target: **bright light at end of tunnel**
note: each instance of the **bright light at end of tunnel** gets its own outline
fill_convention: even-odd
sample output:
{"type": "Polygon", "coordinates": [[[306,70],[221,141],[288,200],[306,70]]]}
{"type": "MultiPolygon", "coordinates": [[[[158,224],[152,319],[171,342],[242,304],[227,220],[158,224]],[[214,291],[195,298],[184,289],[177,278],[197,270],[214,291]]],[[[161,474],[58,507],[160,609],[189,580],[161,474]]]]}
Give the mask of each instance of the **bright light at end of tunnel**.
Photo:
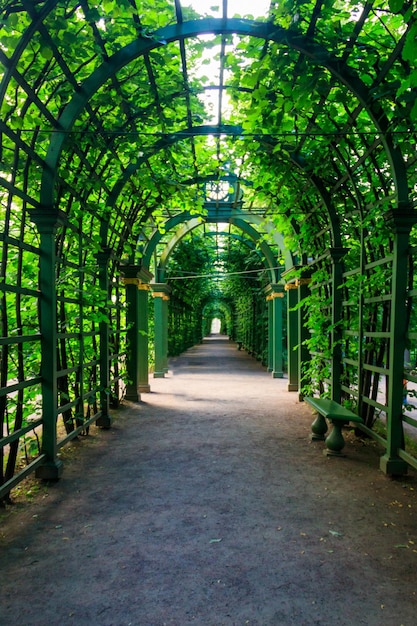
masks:
{"type": "MultiPolygon", "coordinates": [[[[268,13],[271,4],[271,0],[257,0],[256,2],[253,0],[228,0],[227,5],[227,17],[231,18],[235,15],[244,16],[249,15],[255,18],[266,17],[268,13]]],[[[222,16],[222,0],[183,0],[182,4],[193,8],[197,13],[218,16],[222,16]]]]}

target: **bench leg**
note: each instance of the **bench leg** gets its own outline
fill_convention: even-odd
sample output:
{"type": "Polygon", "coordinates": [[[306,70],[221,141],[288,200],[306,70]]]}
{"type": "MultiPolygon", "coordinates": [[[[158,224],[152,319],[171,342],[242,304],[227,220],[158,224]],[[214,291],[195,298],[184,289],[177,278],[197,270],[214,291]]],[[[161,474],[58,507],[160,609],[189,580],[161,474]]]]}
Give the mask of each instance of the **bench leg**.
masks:
{"type": "Polygon", "coordinates": [[[313,441],[323,441],[327,438],[325,436],[328,429],[327,420],[319,413],[317,413],[317,417],[313,422],[311,426],[311,432],[312,430],[311,439],[313,441]]]}
{"type": "Polygon", "coordinates": [[[345,445],[345,441],[343,436],[342,431],[343,422],[335,421],[332,422],[333,426],[330,433],[325,440],[326,448],[328,449],[323,452],[328,456],[344,456],[341,452],[345,445]]]}

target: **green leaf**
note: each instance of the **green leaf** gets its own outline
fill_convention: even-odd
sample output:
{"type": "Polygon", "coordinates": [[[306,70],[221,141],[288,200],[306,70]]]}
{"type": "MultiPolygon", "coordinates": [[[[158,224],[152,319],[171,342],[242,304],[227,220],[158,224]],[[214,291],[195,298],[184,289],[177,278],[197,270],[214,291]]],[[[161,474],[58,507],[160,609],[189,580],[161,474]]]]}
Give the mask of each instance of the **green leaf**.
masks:
{"type": "Polygon", "coordinates": [[[47,60],[50,60],[53,56],[53,52],[51,48],[47,46],[42,46],[40,50],[40,53],[43,58],[47,60]]]}
{"type": "Polygon", "coordinates": [[[417,57],[417,22],[411,28],[406,38],[403,49],[402,54],[403,59],[415,65],[417,57]]]}
{"type": "Polygon", "coordinates": [[[417,100],[416,100],[410,112],[410,116],[412,120],[417,122],[417,100]]]}
{"type": "Polygon", "coordinates": [[[399,12],[402,8],[404,4],[404,0],[389,0],[389,4],[390,10],[394,13],[395,13],[399,12]]]}

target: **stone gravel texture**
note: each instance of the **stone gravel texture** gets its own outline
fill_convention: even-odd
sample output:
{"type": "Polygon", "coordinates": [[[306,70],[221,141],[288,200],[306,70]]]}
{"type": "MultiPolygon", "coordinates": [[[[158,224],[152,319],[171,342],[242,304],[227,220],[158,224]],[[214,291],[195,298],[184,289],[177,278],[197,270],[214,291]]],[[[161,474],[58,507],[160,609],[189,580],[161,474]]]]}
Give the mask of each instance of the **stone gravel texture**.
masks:
{"type": "Polygon", "coordinates": [[[335,459],[323,455],[323,442],[310,442],[311,409],[287,390],[287,379],[275,379],[256,361],[225,338],[215,334],[171,362],[165,379],[151,379],[151,393],[142,395],[142,403],[126,403],[116,415],[110,431],[92,429],[89,436],[73,443],[64,451],[65,471],[60,482],[38,486],[33,480],[20,489],[15,505],[7,508],[0,517],[0,626],[190,626],[313,626],[414,626],[417,622],[417,478],[412,470],[408,477],[393,481],[379,472],[379,449],[374,443],[347,433],[346,457],[335,459]],[[30,499],[24,496],[25,489],[36,494],[30,499]]]}

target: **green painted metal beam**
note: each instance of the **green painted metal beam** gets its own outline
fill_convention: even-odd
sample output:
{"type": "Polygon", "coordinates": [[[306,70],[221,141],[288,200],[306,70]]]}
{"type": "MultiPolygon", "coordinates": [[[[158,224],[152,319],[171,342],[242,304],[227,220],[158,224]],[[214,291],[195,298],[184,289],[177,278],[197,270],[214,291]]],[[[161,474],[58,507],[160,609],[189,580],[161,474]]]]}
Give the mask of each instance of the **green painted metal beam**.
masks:
{"type": "MultiPolygon", "coordinates": [[[[375,128],[380,134],[392,171],[399,207],[408,202],[408,188],[405,164],[399,148],[395,144],[389,131],[390,125],[387,116],[379,103],[362,80],[338,57],[308,36],[277,26],[269,22],[260,22],[235,18],[226,19],[206,18],[167,26],[155,31],[152,39],[139,37],[120,50],[103,63],[86,79],[65,109],[59,119],[60,130],[55,131],[51,138],[45,161],[46,165],[43,171],[41,190],[41,204],[46,207],[53,207],[56,174],[62,150],[69,132],[93,95],[113,76],[122,68],[137,58],[171,42],[209,34],[252,36],[267,41],[272,41],[298,51],[312,62],[327,69],[331,74],[354,94],[372,119],[375,128]]],[[[194,129],[190,129],[190,135],[194,136],[194,129]]],[[[222,129],[218,129],[217,133],[222,134],[222,129]]]]}
{"type": "Polygon", "coordinates": [[[40,237],[39,276],[40,302],[41,362],[42,394],[42,444],[41,453],[45,456],[45,460],[36,470],[37,477],[46,480],[56,480],[61,477],[63,466],[62,461],[58,458],[57,435],[57,418],[56,413],[58,400],[57,387],[57,338],[56,245],[55,240],[58,229],[66,223],[66,215],[58,209],[48,211],[41,208],[30,211],[30,217],[37,227],[40,237]]]}

